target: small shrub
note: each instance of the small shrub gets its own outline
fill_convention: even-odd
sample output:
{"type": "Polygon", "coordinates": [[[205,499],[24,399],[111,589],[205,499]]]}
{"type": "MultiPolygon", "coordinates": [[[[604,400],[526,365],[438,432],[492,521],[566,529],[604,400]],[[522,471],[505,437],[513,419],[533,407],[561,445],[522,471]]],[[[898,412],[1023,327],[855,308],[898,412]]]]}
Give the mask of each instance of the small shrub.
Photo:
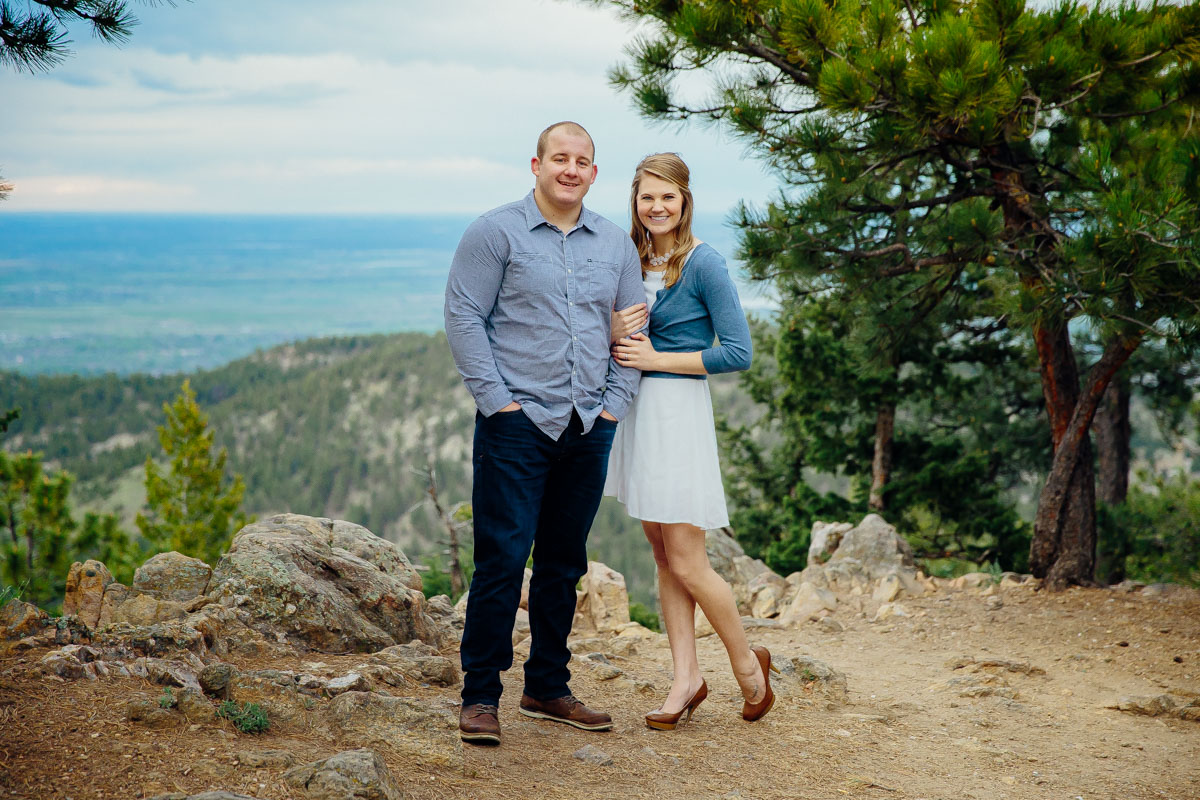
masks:
{"type": "Polygon", "coordinates": [[[20,599],[24,589],[25,583],[18,586],[3,586],[0,590],[0,608],[2,608],[10,602],[16,600],[20,599]]]}
{"type": "Polygon", "coordinates": [[[162,708],[166,709],[174,707],[177,702],[170,687],[164,687],[163,693],[158,700],[158,705],[162,708]]]}
{"type": "Polygon", "coordinates": [[[244,703],[239,706],[236,702],[227,700],[221,703],[217,712],[218,717],[230,720],[237,729],[244,733],[258,733],[266,731],[269,727],[269,720],[265,711],[257,703],[244,703]]]}
{"type": "Polygon", "coordinates": [[[653,631],[661,632],[661,625],[658,615],[643,604],[636,602],[630,602],[629,607],[630,619],[653,631]]]}

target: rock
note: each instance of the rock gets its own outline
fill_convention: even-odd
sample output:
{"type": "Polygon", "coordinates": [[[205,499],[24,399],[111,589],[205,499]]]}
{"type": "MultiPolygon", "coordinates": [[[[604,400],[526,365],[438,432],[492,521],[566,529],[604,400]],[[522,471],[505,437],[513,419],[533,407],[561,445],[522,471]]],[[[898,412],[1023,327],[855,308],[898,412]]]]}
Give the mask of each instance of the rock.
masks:
{"type": "Polygon", "coordinates": [[[853,561],[855,568],[865,573],[869,580],[873,580],[894,572],[906,572],[911,573],[915,571],[912,547],[899,535],[894,527],[875,514],[868,514],[857,526],[844,533],[840,543],[828,562],[827,567],[841,561],[853,561]]]}
{"type": "Polygon", "coordinates": [[[984,602],[984,605],[987,610],[998,610],[1003,607],[1004,603],[1002,598],[997,595],[993,595],[986,598],[984,602]]]}
{"type": "Polygon", "coordinates": [[[950,588],[960,590],[982,588],[991,586],[994,582],[993,577],[990,573],[980,572],[967,573],[954,579],[950,583],[950,588]]]}
{"type": "Polygon", "coordinates": [[[329,758],[292,768],[283,774],[284,781],[311,800],[400,800],[403,796],[382,758],[373,750],[364,748],[339,753],[329,758]]]}
{"type": "Polygon", "coordinates": [[[349,691],[370,691],[370,686],[366,679],[360,674],[356,672],[350,672],[342,676],[331,679],[325,683],[324,689],[327,694],[331,696],[337,695],[349,691]]]}
{"type": "Polygon", "coordinates": [[[758,618],[771,618],[779,615],[783,609],[783,599],[789,587],[785,579],[772,571],[768,570],[757,575],[746,585],[750,596],[749,611],[751,616],[758,618]]]}
{"type": "Polygon", "coordinates": [[[372,651],[415,639],[438,644],[444,633],[425,612],[419,577],[399,549],[357,525],[293,514],[279,514],[241,529],[214,570],[207,595],[223,604],[235,605],[250,613],[252,626],[268,636],[327,652],[372,651]]]}
{"type": "Polygon", "coordinates": [[[111,623],[125,623],[135,626],[151,626],[160,622],[181,619],[186,616],[184,604],[176,601],[162,600],[149,595],[135,594],[115,608],[112,614],[111,623]]]}
{"type": "Polygon", "coordinates": [[[1144,589],[1145,583],[1129,579],[1125,579],[1119,583],[1108,587],[1116,591],[1130,593],[1144,589]]]}
{"type": "Polygon", "coordinates": [[[876,589],[872,595],[872,599],[884,603],[888,603],[896,599],[902,591],[903,587],[897,574],[893,573],[881,578],[876,589]]]}
{"type": "Polygon", "coordinates": [[[577,616],[582,617],[585,624],[595,631],[610,632],[629,622],[629,601],[624,578],[621,574],[599,562],[589,561],[587,573],[580,580],[581,594],[577,607],[577,616]]]}
{"type": "Polygon", "coordinates": [[[415,640],[406,644],[389,647],[369,656],[371,663],[382,665],[396,670],[416,682],[439,686],[454,686],[458,684],[460,677],[456,661],[440,655],[430,646],[422,642],[415,640]]]}
{"type": "Polygon", "coordinates": [[[209,722],[215,719],[216,708],[201,692],[185,689],[177,694],[176,707],[189,723],[204,722],[209,722]]]}
{"type": "Polygon", "coordinates": [[[290,751],[275,749],[268,749],[255,751],[238,751],[235,755],[240,766],[255,769],[285,769],[295,765],[296,758],[290,751]]]}
{"type": "Polygon", "coordinates": [[[0,639],[6,640],[26,637],[39,633],[50,624],[50,619],[47,614],[35,605],[18,600],[11,600],[0,609],[0,639]]]}
{"type": "Polygon", "coordinates": [[[174,713],[170,707],[163,707],[159,699],[161,695],[153,697],[139,693],[131,697],[126,703],[126,720],[152,728],[164,728],[173,727],[185,724],[185,720],[181,715],[174,713]]]}
{"type": "Polygon", "coordinates": [[[100,618],[101,606],[105,589],[114,579],[104,563],[88,559],[85,563],[75,562],[70,568],[67,578],[62,611],[64,616],[75,616],[88,627],[96,627],[100,618]]]}
{"type": "Polygon", "coordinates": [[[807,561],[807,565],[821,565],[829,561],[829,560],[840,544],[843,536],[854,527],[851,523],[828,523],[815,521],[810,534],[810,544],[807,561]]]}
{"type": "Polygon", "coordinates": [[[113,582],[106,587],[102,601],[100,614],[96,627],[103,627],[112,623],[116,609],[130,597],[129,587],[117,582],[113,582]]]}
{"type": "Polygon", "coordinates": [[[518,607],[527,611],[529,599],[530,584],[532,577],[532,569],[526,567],[523,574],[519,605],[518,607]]]}
{"type": "Polygon", "coordinates": [[[214,664],[207,665],[198,675],[198,681],[204,693],[212,697],[223,700],[231,699],[231,687],[238,674],[238,669],[234,665],[227,663],[219,662],[214,664]]]}
{"type": "Polygon", "coordinates": [[[455,605],[451,603],[449,597],[445,595],[437,595],[426,600],[426,613],[435,625],[452,636],[457,640],[461,640],[465,622],[465,608],[460,612],[455,605]]]}
{"type": "Polygon", "coordinates": [[[930,686],[931,690],[953,692],[962,697],[975,698],[979,697],[996,696],[1014,698],[1016,693],[1003,678],[997,675],[986,673],[979,673],[967,675],[957,676],[930,686]]]}
{"type": "Polygon", "coordinates": [[[795,681],[803,685],[805,691],[814,693],[826,699],[838,702],[845,702],[848,698],[848,682],[845,674],[838,671],[825,662],[806,656],[797,656],[772,659],[785,679],[795,681]]]}
{"type": "Polygon", "coordinates": [[[1162,694],[1153,696],[1129,696],[1121,697],[1117,704],[1108,708],[1115,708],[1126,713],[1147,716],[1168,716],[1189,719],[1197,719],[1197,714],[1183,713],[1194,708],[1200,711],[1200,701],[1194,700],[1190,701],[1184,698],[1168,694],[1162,694]]]}
{"type": "Polygon", "coordinates": [[[135,660],[129,666],[131,673],[158,685],[179,687],[192,690],[198,694],[203,694],[202,688],[192,667],[183,661],[144,657],[135,660]]]}
{"type": "Polygon", "coordinates": [[[212,573],[212,568],[204,561],[173,551],[155,554],[136,570],[131,588],[135,592],[163,600],[186,603],[205,593],[212,573]]]}
{"type": "Polygon", "coordinates": [[[1141,594],[1147,597],[1161,597],[1169,593],[1173,587],[1169,584],[1163,583],[1155,583],[1146,586],[1142,589],[1141,594]]]}
{"type": "Polygon", "coordinates": [[[825,617],[818,620],[818,626],[827,633],[839,633],[845,631],[845,626],[837,620],[830,617],[825,617]]]}
{"type": "Polygon", "coordinates": [[[370,692],[349,691],[338,696],[329,704],[328,719],[340,732],[342,740],[356,745],[386,748],[400,752],[424,765],[460,767],[462,757],[457,735],[457,706],[434,707],[427,699],[419,697],[396,697],[370,692]]]}
{"type": "Polygon", "coordinates": [[[575,751],[572,755],[575,758],[586,763],[598,766],[612,766],[614,762],[612,758],[606,753],[593,745],[589,744],[575,751]]]}
{"type": "Polygon", "coordinates": [[[967,668],[969,672],[987,671],[992,672],[1006,672],[1030,675],[1045,675],[1046,671],[1042,668],[1032,665],[1031,662],[997,658],[987,658],[977,659],[968,655],[949,659],[945,664],[948,669],[955,670],[967,668]]]}
{"type": "Polygon", "coordinates": [[[530,627],[529,614],[526,609],[518,607],[514,620],[514,625],[512,633],[512,641],[514,645],[530,635],[530,627]]]}
{"type": "Polygon", "coordinates": [[[837,596],[827,589],[817,587],[810,583],[805,582],[800,584],[799,588],[789,604],[779,616],[780,622],[786,625],[799,624],[818,616],[823,615],[823,612],[836,610],[837,604],[837,596]]]}
{"type": "Polygon", "coordinates": [[[873,623],[899,617],[909,617],[910,615],[906,608],[899,603],[893,602],[884,602],[877,610],[875,614],[872,618],[873,623]]]}

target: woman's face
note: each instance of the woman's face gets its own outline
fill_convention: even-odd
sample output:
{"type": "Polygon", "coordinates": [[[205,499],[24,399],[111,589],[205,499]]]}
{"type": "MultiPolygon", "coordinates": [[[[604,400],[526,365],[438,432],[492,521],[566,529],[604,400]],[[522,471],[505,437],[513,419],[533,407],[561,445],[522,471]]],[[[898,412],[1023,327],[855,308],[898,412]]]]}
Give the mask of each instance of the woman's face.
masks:
{"type": "Polygon", "coordinates": [[[654,235],[663,235],[673,232],[679,226],[684,208],[684,199],[678,186],[651,175],[645,175],[639,182],[637,197],[637,214],[643,225],[654,235]]]}

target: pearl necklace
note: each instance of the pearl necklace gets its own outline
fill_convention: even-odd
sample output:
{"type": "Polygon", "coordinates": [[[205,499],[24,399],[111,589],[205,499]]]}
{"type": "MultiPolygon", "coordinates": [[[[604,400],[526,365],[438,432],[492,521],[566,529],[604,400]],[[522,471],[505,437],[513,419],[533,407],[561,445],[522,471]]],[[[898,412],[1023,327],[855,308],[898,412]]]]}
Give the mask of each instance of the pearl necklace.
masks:
{"type": "Polygon", "coordinates": [[[673,249],[660,256],[651,256],[648,260],[648,262],[651,266],[656,267],[660,266],[666,263],[674,253],[673,249]]]}

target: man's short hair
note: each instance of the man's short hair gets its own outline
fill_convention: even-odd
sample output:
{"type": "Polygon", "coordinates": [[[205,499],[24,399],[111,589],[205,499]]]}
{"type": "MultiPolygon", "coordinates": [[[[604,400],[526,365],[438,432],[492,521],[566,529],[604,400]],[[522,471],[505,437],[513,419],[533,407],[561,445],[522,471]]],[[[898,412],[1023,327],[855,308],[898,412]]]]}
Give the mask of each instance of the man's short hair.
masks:
{"type": "Polygon", "coordinates": [[[561,127],[566,127],[573,133],[581,133],[588,138],[592,148],[592,160],[595,161],[595,146],[591,136],[583,126],[573,121],[560,121],[549,126],[544,130],[540,134],[537,141],[536,154],[539,160],[544,158],[549,135],[555,130],[561,127]]]}

